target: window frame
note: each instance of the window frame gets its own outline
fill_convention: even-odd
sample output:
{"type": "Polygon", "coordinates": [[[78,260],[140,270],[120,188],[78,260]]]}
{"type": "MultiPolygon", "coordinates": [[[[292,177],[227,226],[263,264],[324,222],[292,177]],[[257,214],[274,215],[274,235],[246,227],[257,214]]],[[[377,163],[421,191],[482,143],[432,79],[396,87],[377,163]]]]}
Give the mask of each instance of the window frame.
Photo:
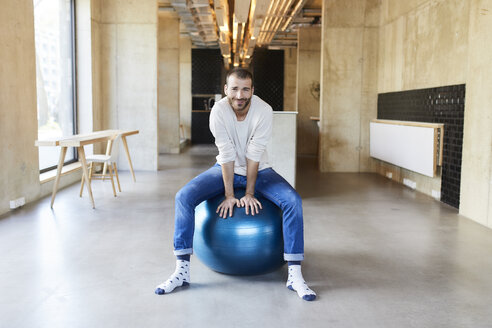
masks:
{"type": "MultiPolygon", "coordinates": [[[[76,59],[76,23],[75,0],[70,0],[70,16],[71,14],[70,27],[71,31],[70,32],[71,40],[70,44],[71,48],[72,66],[71,64],[72,72],[72,121],[73,131],[72,131],[74,135],[78,133],[77,108],[77,80],[76,76],[77,72],[76,59]]],[[[77,162],[79,161],[77,149],[72,148],[73,158],[67,161],[64,161],[63,165],[66,165],[77,162]]],[[[40,170],[40,174],[56,169],[57,169],[57,165],[54,165],[40,170]]]]}

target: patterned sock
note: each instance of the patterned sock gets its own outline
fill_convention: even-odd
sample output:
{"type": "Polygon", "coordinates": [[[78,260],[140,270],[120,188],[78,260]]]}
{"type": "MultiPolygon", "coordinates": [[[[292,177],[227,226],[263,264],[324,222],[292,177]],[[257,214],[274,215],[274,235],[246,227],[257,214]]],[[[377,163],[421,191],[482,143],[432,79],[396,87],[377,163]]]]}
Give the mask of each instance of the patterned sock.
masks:
{"type": "Polygon", "coordinates": [[[190,260],[190,255],[192,254],[187,254],[183,255],[178,255],[175,257],[179,260],[191,261],[190,260]]]}
{"type": "Polygon", "coordinates": [[[154,292],[159,295],[166,294],[172,292],[175,288],[183,286],[188,286],[190,282],[190,272],[189,268],[190,262],[185,260],[178,259],[176,262],[176,269],[174,273],[163,283],[157,286],[154,292]]]}
{"type": "Polygon", "coordinates": [[[302,275],[301,269],[301,265],[293,265],[288,265],[288,275],[289,273],[288,279],[286,285],[289,289],[297,292],[298,296],[307,301],[313,301],[316,297],[316,293],[308,287],[302,275]]]}

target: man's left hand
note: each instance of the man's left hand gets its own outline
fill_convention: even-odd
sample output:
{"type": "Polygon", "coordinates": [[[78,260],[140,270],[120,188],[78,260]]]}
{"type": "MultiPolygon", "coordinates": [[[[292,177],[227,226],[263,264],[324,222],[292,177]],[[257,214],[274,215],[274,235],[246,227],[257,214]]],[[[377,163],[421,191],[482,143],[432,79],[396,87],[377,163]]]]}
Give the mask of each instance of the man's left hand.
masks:
{"type": "Polygon", "coordinates": [[[253,195],[249,194],[245,194],[245,196],[240,199],[240,205],[241,207],[245,207],[245,211],[248,216],[250,210],[253,217],[254,215],[259,213],[259,209],[263,209],[261,204],[253,195]]]}

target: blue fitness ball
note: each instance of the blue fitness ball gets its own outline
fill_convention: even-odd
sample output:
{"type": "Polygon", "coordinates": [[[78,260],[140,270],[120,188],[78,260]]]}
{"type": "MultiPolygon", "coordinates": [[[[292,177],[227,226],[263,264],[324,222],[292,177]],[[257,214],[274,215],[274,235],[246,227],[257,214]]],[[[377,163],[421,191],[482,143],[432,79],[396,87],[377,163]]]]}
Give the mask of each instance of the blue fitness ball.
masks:
{"type": "MultiPolygon", "coordinates": [[[[267,273],[276,270],[284,264],[283,255],[282,212],[274,203],[262,197],[256,197],[261,202],[263,209],[260,209],[258,214],[253,215],[246,215],[244,207],[235,207],[233,216],[226,219],[221,218],[216,212],[225,195],[221,194],[203,202],[196,207],[195,214],[194,252],[203,263],[215,271],[227,274],[238,275],[255,275],[267,273]]],[[[238,199],[244,196],[245,190],[240,188],[234,192],[238,199]]]]}

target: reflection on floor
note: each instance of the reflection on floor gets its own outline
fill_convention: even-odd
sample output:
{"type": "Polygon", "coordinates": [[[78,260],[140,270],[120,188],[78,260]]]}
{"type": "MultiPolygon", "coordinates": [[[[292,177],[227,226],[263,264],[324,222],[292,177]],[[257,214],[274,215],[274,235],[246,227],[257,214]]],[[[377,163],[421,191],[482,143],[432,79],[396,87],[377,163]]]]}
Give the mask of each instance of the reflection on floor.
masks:
{"type": "Polygon", "coordinates": [[[304,276],[318,295],[318,300],[310,303],[303,301],[285,287],[287,266],[267,275],[250,277],[229,276],[212,272],[192,256],[191,287],[169,295],[155,296],[153,289],[175,269],[172,248],[174,193],[190,179],[214,163],[215,149],[208,147],[192,147],[183,154],[160,156],[160,172],[137,172],[137,182],[133,183],[128,172],[120,172],[122,192],[114,199],[109,182],[95,181],[93,187],[96,209],[92,209],[86,196],[78,198],[78,184],[59,191],[53,211],[49,208],[50,197],[24,207],[0,218],[0,327],[7,327],[354,327],[492,327],[492,256],[492,231],[459,216],[454,209],[375,174],[322,174],[317,172],[314,158],[299,159],[297,185],[304,204],[306,260],[303,265],[304,276]]]}

